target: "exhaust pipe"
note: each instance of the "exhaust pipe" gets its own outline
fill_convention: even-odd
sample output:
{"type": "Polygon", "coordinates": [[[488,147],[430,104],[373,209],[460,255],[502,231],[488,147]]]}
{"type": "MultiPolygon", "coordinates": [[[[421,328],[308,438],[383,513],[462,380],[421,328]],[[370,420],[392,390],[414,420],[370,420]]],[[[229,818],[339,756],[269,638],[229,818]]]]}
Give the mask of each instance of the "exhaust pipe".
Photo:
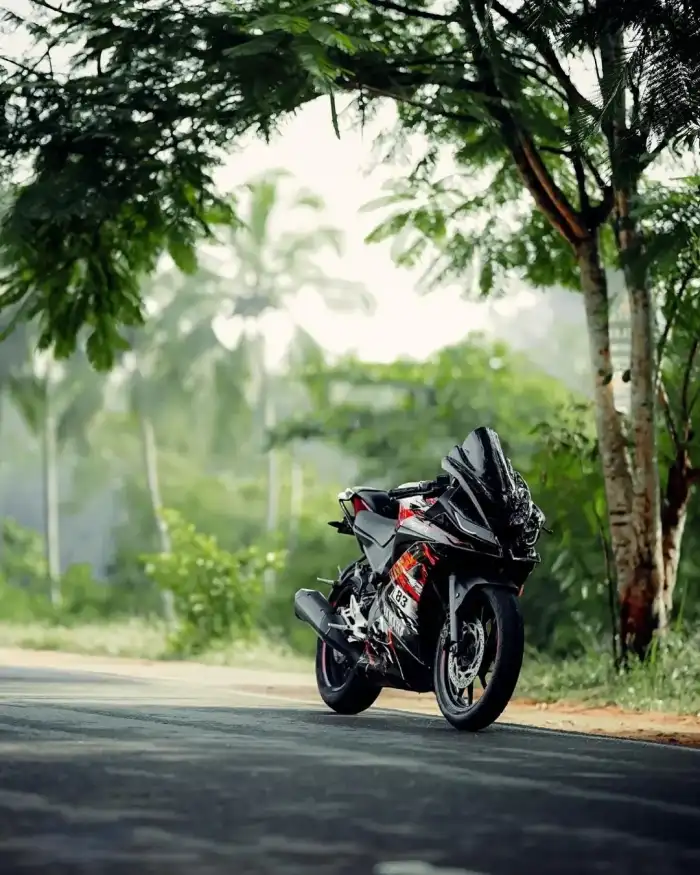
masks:
{"type": "Polygon", "coordinates": [[[309,589],[301,589],[295,593],[294,602],[294,609],[296,617],[311,626],[319,637],[331,647],[344,655],[354,664],[359,658],[361,651],[345,638],[340,629],[333,628],[331,624],[342,624],[342,619],[334,610],[322,593],[309,589]]]}

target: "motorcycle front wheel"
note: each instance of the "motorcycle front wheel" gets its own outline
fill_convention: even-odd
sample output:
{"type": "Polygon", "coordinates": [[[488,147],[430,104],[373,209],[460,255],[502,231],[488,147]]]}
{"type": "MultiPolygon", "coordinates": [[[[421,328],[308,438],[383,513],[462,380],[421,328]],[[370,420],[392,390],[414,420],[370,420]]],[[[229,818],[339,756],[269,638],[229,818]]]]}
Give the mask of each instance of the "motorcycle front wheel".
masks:
{"type": "Polygon", "coordinates": [[[438,640],[434,662],[434,689],[438,705],[443,715],[454,728],[465,731],[479,731],[492,724],[504,711],[514,692],[522,665],[524,650],[524,633],[522,616],[518,599],[514,592],[504,587],[484,586],[473,590],[460,608],[458,616],[458,641],[456,646],[449,644],[449,616],[446,616],[438,640]]]}

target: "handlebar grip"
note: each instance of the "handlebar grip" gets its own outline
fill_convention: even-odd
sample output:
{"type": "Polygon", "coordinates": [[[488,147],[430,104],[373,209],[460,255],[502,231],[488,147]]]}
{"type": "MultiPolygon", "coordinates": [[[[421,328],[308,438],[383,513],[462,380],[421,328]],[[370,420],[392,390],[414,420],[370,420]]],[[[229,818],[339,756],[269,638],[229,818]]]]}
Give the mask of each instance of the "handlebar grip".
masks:
{"type": "Polygon", "coordinates": [[[393,498],[399,498],[416,496],[429,491],[433,489],[436,484],[432,481],[421,481],[414,486],[402,487],[398,487],[387,492],[393,498]]]}
{"type": "Polygon", "coordinates": [[[388,495],[392,498],[398,498],[407,497],[413,494],[413,487],[410,491],[405,487],[403,488],[395,488],[388,491],[388,495]]]}

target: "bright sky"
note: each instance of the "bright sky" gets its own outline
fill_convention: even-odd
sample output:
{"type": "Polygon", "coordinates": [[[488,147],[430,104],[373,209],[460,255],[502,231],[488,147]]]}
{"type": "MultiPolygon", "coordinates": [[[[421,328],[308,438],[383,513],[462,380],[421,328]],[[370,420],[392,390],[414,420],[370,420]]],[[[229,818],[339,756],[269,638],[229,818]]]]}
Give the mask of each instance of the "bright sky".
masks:
{"type": "MultiPolygon", "coordinates": [[[[387,106],[373,125],[360,132],[341,125],[341,140],[335,137],[327,101],[321,99],[303,108],[268,145],[256,138],[227,162],[218,179],[223,188],[230,189],[265,171],[284,168],[294,175],[291,184],[309,188],[322,197],[327,206],[326,221],[345,232],[345,255],[336,265],[329,261],[329,274],[361,282],[378,300],[374,315],[335,313],[308,300],[300,300],[291,308],[295,317],[322,344],[337,353],[355,352],[365,358],[389,361],[400,355],[423,357],[446,344],[461,341],[468,332],[487,328],[492,311],[533,305],[535,298],[529,291],[491,305],[464,300],[461,286],[424,296],[414,291],[422,271],[397,268],[392,262],[389,243],[366,245],[363,238],[380,220],[382,213],[358,213],[362,206],[382,194],[382,184],[406,171],[402,166],[383,165],[366,173],[373,165],[372,144],[377,132],[390,126],[394,115],[391,106],[387,106]]],[[[266,333],[271,350],[270,363],[279,360],[292,331],[290,319],[282,315],[267,318],[266,333]]]]}

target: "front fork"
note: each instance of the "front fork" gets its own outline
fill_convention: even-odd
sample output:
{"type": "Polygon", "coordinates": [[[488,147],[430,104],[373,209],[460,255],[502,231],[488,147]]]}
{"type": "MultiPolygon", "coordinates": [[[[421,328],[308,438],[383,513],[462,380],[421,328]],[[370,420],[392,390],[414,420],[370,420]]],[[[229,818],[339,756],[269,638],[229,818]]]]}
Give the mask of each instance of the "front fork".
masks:
{"type": "Polygon", "coordinates": [[[448,581],[449,611],[449,642],[450,646],[455,646],[458,642],[458,631],[456,601],[456,576],[454,573],[449,575],[448,581]]]}

